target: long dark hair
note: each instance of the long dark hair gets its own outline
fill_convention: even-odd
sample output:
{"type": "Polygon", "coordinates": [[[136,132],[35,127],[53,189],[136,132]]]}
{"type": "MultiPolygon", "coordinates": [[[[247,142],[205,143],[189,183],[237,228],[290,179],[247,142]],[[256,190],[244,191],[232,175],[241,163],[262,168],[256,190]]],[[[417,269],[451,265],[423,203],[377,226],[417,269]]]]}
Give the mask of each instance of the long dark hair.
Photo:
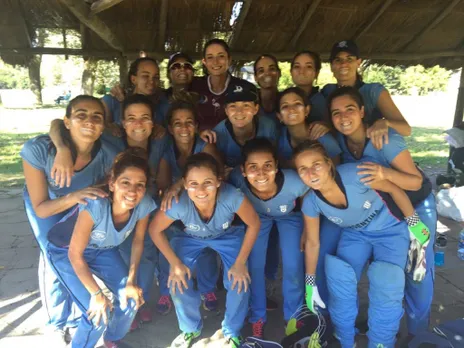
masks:
{"type": "Polygon", "coordinates": [[[178,100],[172,102],[167,112],[166,117],[166,125],[170,125],[175,112],[179,110],[188,110],[192,115],[194,119],[195,124],[198,124],[198,120],[199,114],[197,108],[191,102],[182,100],[178,100]]]}
{"type": "MultiPolygon", "coordinates": [[[[73,108],[79,103],[87,101],[96,102],[101,108],[104,116],[104,120],[106,119],[105,110],[104,106],[101,100],[95,97],[88,95],[78,95],[69,102],[66,108],[65,116],[68,120],[71,117],[73,108]]],[[[60,122],[59,129],[60,136],[65,146],[70,149],[73,162],[74,164],[77,157],[77,148],[72,138],[69,130],[65,126],[64,122],[60,122]]],[[[50,142],[49,152],[56,152],[56,148],[54,144],[50,142]]],[[[95,144],[94,147],[95,150],[95,144]]]]}
{"type": "MultiPolygon", "coordinates": [[[[226,52],[229,58],[231,57],[230,50],[230,48],[226,41],[216,38],[214,38],[206,42],[203,48],[203,58],[207,59],[206,58],[206,51],[208,47],[214,44],[216,44],[222,46],[226,52]]],[[[209,74],[205,65],[203,65],[203,71],[205,75],[209,75],[209,74]]]]}
{"type": "Polygon", "coordinates": [[[128,73],[128,83],[127,87],[129,88],[132,93],[134,89],[134,86],[131,80],[131,77],[137,75],[138,69],[140,64],[147,61],[151,62],[157,67],[159,72],[159,66],[156,60],[150,57],[140,57],[133,61],[130,66],[128,73]]]}
{"type": "Polygon", "coordinates": [[[317,74],[319,73],[322,67],[322,61],[319,54],[315,52],[307,50],[303,51],[301,51],[295,54],[291,62],[291,69],[293,69],[295,62],[295,61],[298,57],[302,55],[306,55],[310,56],[313,60],[315,65],[315,69],[317,74]]]}
{"type": "Polygon", "coordinates": [[[105,182],[101,186],[102,190],[106,191],[112,199],[112,194],[109,188],[109,181],[116,181],[119,176],[129,167],[134,167],[139,169],[143,171],[147,179],[147,187],[150,182],[150,170],[148,162],[148,155],[145,149],[138,147],[131,147],[120,153],[115,157],[113,164],[109,173],[106,178],[105,182]]]}
{"type": "Polygon", "coordinates": [[[190,171],[191,169],[204,167],[210,169],[216,177],[220,180],[222,177],[222,170],[219,164],[214,157],[210,154],[203,152],[199,152],[201,153],[194,154],[188,157],[183,171],[182,177],[185,179],[190,171]]]}
{"type": "Polygon", "coordinates": [[[251,154],[258,153],[270,153],[276,162],[278,158],[276,148],[268,138],[258,137],[247,141],[244,145],[241,152],[242,156],[242,163],[246,163],[245,162],[251,154]]]}

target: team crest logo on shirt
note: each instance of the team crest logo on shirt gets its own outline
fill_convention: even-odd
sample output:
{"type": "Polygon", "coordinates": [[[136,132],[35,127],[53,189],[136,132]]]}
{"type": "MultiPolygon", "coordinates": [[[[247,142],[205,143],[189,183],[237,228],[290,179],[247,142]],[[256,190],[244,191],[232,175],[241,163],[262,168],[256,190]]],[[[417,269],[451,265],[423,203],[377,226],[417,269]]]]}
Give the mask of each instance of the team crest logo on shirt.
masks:
{"type": "Polygon", "coordinates": [[[234,90],[233,93],[239,93],[243,92],[243,87],[239,85],[236,85],[234,90]]]}
{"type": "Polygon", "coordinates": [[[341,218],[337,217],[329,217],[328,219],[332,222],[336,224],[340,224],[339,225],[344,221],[341,218]]]}
{"type": "Polygon", "coordinates": [[[106,231],[98,230],[94,230],[91,234],[91,239],[95,240],[96,241],[102,241],[106,239],[106,231]]]}
{"type": "Polygon", "coordinates": [[[229,226],[229,222],[227,222],[229,221],[225,222],[222,226],[223,229],[227,229],[229,226]]]}
{"type": "Polygon", "coordinates": [[[59,188],[59,184],[53,179],[51,177],[48,181],[49,186],[50,186],[54,188],[59,188]]]}
{"type": "Polygon", "coordinates": [[[341,48],[349,47],[348,46],[346,41],[342,41],[338,43],[338,47],[341,48]]]}
{"type": "Polygon", "coordinates": [[[133,228],[130,228],[125,234],[124,239],[125,239],[130,235],[133,230],[133,228]]]}
{"type": "Polygon", "coordinates": [[[369,209],[371,207],[371,203],[369,201],[365,201],[363,205],[364,210],[365,209],[369,209]]]}
{"type": "Polygon", "coordinates": [[[280,207],[280,211],[284,213],[287,211],[287,205],[280,205],[282,206],[278,206],[280,207]]]}
{"type": "Polygon", "coordinates": [[[212,105],[216,108],[220,108],[221,106],[216,100],[214,97],[212,100],[212,105]]]}
{"type": "Polygon", "coordinates": [[[185,227],[188,229],[192,231],[198,231],[200,230],[200,226],[199,225],[195,225],[195,224],[190,223],[185,227]]]}

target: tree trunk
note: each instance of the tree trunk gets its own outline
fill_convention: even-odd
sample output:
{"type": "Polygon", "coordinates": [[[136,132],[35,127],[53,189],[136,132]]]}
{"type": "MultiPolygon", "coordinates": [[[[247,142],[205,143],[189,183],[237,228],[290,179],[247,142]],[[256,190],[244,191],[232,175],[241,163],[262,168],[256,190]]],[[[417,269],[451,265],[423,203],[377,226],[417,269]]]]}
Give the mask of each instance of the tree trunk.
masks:
{"type": "Polygon", "coordinates": [[[93,95],[95,82],[95,75],[98,62],[97,58],[91,57],[89,58],[84,58],[84,69],[82,75],[82,79],[81,88],[84,94],[91,95],[93,95]]]}
{"type": "MultiPolygon", "coordinates": [[[[40,69],[42,60],[42,55],[31,55],[27,63],[30,82],[31,90],[35,97],[36,101],[36,105],[41,106],[43,105],[42,96],[42,89],[40,69]]],[[[37,29],[35,33],[35,37],[34,42],[37,47],[43,47],[47,36],[45,29],[37,29]]]]}
{"type": "Polygon", "coordinates": [[[41,107],[43,103],[42,100],[42,90],[40,70],[41,64],[41,60],[42,60],[40,55],[34,55],[29,59],[28,66],[28,70],[30,82],[30,88],[33,93],[35,97],[35,104],[41,107]]]}

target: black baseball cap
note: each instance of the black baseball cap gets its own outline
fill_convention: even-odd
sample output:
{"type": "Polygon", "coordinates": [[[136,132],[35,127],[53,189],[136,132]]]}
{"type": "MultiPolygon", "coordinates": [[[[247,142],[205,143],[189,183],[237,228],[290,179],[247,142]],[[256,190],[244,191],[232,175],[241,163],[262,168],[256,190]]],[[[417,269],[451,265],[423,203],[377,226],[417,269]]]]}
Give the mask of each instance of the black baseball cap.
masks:
{"type": "Polygon", "coordinates": [[[228,85],[225,96],[225,104],[236,102],[240,102],[251,101],[257,103],[258,101],[258,95],[257,88],[252,84],[246,81],[241,82],[239,81],[233,81],[228,85]]]}
{"type": "Polygon", "coordinates": [[[350,54],[359,58],[359,49],[355,42],[351,40],[345,40],[337,42],[333,45],[330,56],[330,62],[332,62],[336,57],[338,53],[342,52],[346,52],[350,54]]]}
{"type": "Polygon", "coordinates": [[[169,58],[169,60],[167,66],[170,67],[173,62],[177,59],[182,58],[193,65],[194,63],[193,59],[187,54],[183,52],[179,52],[172,54],[169,58]]]}

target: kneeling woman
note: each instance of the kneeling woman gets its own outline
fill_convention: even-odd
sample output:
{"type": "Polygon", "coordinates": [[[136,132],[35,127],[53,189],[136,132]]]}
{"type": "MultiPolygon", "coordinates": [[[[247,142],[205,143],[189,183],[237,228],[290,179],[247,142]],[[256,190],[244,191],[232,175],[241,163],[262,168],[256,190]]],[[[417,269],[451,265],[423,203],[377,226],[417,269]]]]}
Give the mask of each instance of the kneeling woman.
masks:
{"type": "Polygon", "coordinates": [[[402,304],[405,280],[404,270],[408,254],[409,244],[409,234],[422,243],[429,236],[429,232],[423,223],[419,221],[405,192],[387,180],[368,186],[362,183],[358,177],[356,164],[343,164],[336,168],[319,143],[304,142],[295,149],[294,159],[300,177],[312,190],[304,199],[302,209],[304,214],[306,238],[305,252],[306,266],[306,300],[309,308],[315,312],[314,305],[324,306],[318,295],[314,273],[316,269],[319,247],[319,217],[323,215],[343,228],[336,256],[327,255],[325,267],[330,296],[328,308],[342,347],[353,347],[355,336],[355,321],[357,314],[357,285],[364,267],[369,259],[374,258],[367,272],[370,283],[369,292],[369,347],[394,347],[395,339],[403,312],[402,304]],[[406,218],[407,224],[395,218],[374,189],[378,189],[389,193],[406,218]]]}
{"type": "Polygon", "coordinates": [[[171,265],[168,283],[175,306],[180,328],[182,332],[174,341],[170,347],[190,347],[201,334],[202,324],[200,309],[201,298],[199,292],[194,289],[191,271],[204,248],[211,248],[219,254],[224,265],[224,284],[227,291],[225,316],[222,325],[223,335],[237,348],[241,340],[239,335],[248,310],[249,293],[248,288],[250,280],[246,263],[260,228],[259,218],[248,199],[244,197],[243,193],[232,186],[221,182],[220,166],[210,154],[199,153],[188,157],[184,167],[183,179],[185,190],[181,195],[178,202],[172,202],[172,207],[165,212],[158,210],[149,228],[150,236],[171,265]],[[169,244],[164,232],[176,220],[182,221],[185,226],[185,233],[175,235],[169,244]],[[236,213],[247,227],[233,224],[236,213]]]}
{"type": "Polygon", "coordinates": [[[117,155],[112,168],[108,186],[111,198],[104,198],[96,200],[88,200],[74,209],[48,233],[49,243],[47,249],[51,264],[60,280],[68,290],[83,315],[72,341],[71,347],[94,347],[105,330],[105,346],[110,347],[117,347],[117,341],[122,339],[128,332],[137,310],[144,302],[141,289],[137,285],[137,272],[142,252],[145,233],[148,223],[149,214],[155,209],[156,205],[150,197],[145,195],[149,169],[144,151],[139,149],[131,149],[117,155]],[[126,266],[118,247],[134,230],[135,235],[133,240],[130,266],[126,266]],[[93,278],[93,274],[101,279],[115,297],[114,306],[93,278]],[[109,311],[113,312],[111,317],[109,311]]]}
{"type": "Polygon", "coordinates": [[[234,186],[241,189],[253,205],[260,217],[261,227],[258,238],[250,255],[249,265],[251,277],[251,314],[249,319],[252,324],[254,337],[263,337],[263,325],[266,321],[266,304],[265,271],[266,255],[271,228],[275,222],[279,235],[279,242],[282,255],[283,273],[284,318],[287,322],[304,302],[304,272],[303,263],[304,255],[300,250],[300,243],[303,227],[301,212],[295,210],[296,201],[308,191],[308,187],[303,183],[294,170],[290,169],[278,170],[277,154],[275,148],[267,138],[256,138],[247,142],[242,149],[244,163],[231,172],[229,179],[234,186]]]}

